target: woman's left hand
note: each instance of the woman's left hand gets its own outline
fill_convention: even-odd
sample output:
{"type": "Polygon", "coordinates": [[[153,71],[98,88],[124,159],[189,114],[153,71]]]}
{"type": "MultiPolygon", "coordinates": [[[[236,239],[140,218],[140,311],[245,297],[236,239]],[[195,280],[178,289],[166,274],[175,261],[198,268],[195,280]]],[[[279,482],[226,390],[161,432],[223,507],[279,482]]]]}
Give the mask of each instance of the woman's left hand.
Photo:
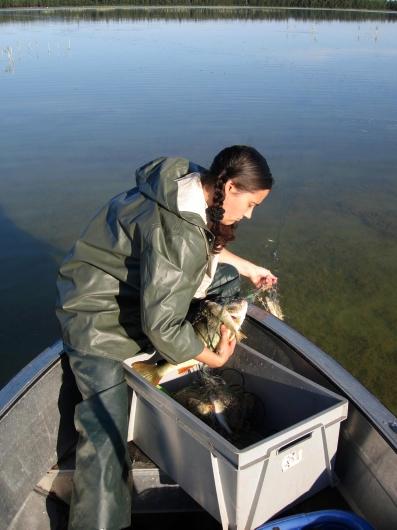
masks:
{"type": "Polygon", "coordinates": [[[258,288],[268,289],[277,284],[278,278],[274,275],[268,269],[254,265],[252,265],[252,269],[250,271],[249,278],[254,285],[258,288]]]}

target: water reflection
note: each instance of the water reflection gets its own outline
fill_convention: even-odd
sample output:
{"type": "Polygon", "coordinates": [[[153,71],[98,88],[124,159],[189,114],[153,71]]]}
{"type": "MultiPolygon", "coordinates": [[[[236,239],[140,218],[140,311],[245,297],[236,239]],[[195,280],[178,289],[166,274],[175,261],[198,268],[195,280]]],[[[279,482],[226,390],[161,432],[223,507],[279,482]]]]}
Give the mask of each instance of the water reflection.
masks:
{"type": "Polygon", "coordinates": [[[4,71],[7,73],[13,73],[15,68],[14,53],[12,47],[9,46],[1,50],[1,55],[5,56],[6,58],[6,63],[7,63],[4,71]]]}
{"type": "Polygon", "coordinates": [[[47,347],[59,337],[59,330],[54,314],[55,290],[55,282],[59,260],[64,252],[40,240],[23,230],[17,227],[0,206],[0,274],[1,356],[0,386],[6,384],[9,379],[38,353],[47,347]]]}

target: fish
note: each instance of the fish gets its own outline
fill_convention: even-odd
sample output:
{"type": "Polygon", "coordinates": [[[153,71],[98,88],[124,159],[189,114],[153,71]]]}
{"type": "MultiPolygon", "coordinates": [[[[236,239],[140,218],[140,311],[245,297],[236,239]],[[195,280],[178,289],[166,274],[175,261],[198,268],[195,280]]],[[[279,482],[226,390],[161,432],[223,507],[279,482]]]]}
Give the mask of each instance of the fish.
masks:
{"type": "Polygon", "coordinates": [[[239,342],[247,337],[244,334],[240,329],[242,325],[246,315],[248,307],[248,301],[242,298],[240,298],[223,305],[208,300],[204,302],[201,309],[193,322],[193,327],[198,337],[202,340],[203,344],[215,352],[221,338],[221,333],[220,329],[222,324],[226,326],[229,340],[235,339],[239,342]]]}
{"type": "Polygon", "coordinates": [[[284,314],[280,304],[280,301],[277,286],[261,286],[251,291],[247,294],[247,298],[251,303],[256,302],[263,306],[265,310],[275,316],[281,320],[284,320],[284,314]]]}
{"type": "MultiPolygon", "coordinates": [[[[235,383],[229,385],[217,370],[204,367],[193,374],[193,382],[171,394],[177,402],[237,447],[242,448],[258,441],[263,435],[252,427],[257,415],[258,398],[252,394],[245,391],[243,386],[235,383]]],[[[234,372],[239,373],[234,369],[228,369],[234,372]]]]}
{"type": "MultiPolygon", "coordinates": [[[[195,359],[175,365],[163,360],[154,365],[148,362],[135,362],[131,367],[159,390],[164,392],[238,448],[244,448],[261,439],[262,435],[254,426],[257,414],[258,400],[254,395],[244,390],[244,377],[235,369],[227,368],[220,372],[204,365],[195,359]],[[173,391],[161,380],[174,371],[177,375],[192,372],[186,385],[185,379],[180,381],[185,386],[173,391]],[[241,384],[232,381],[228,383],[222,375],[228,371],[241,379],[241,384]]],[[[248,300],[240,298],[223,305],[207,300],[202,303],[200,309],[192,320],[193,329],[204,345],[215,352],[221,338],[221,333],[220,329],[222,324],[226,326],[228,338],[240,341],[247,337],[241,330],[248,308],[248,300]]]]}
{"type": "Polygon", "coordinates": [[[158,386],[163,378],[167,375],[175,371],[178,374],[186,373],[202,364],[194,359],[192,359],[187,361],[174,365],[165,360],[162,360],[155,364],[149,363],[151,362],[139,361],[131,364],[132,368],[153,385],[158,386]]]}
{"type": "MultiPolygon", "coordinates": [[[[245,299],[236,299],[229,303],[224,305],[211,301],[205,301],[198,313],[193,320],[193,328],[196,334],[206,346],[215,352],[221,337],[220,327],[223,323],[228,331],[228,336],[229,340],[235,337],[238,342],[247,337],[240,330],[246,315],[248,304],[245,299]]],[[[203,364],[195,359],[193,359],[174,365],[164,359],[156,364],[143,361],[132,363],[132,368],[148,381],[155,386],[159,385],[162,379],[167,375],[174,371],[179,374],[185,373],[203,364]]]]}
{"type": "Polygon", "coordinates": [[[265,307],[272,315],[276,316],[279,320],[284,320],[284,314],[281,307],[279,300],[278,292],[274,287],[265,292],[264,299],[264,303],[265,307]]]}
{"type": "Polygon", "coordinates": [[[225,414],[230,407],[236,405],[234,396],[222,378],[211,374],[210,370],[203,368],[196,374],[197,378],[189,385],[172,394],[172,397],[180,404],[194,415],[219,432],[231,435],[232,431],[225,414]]]}

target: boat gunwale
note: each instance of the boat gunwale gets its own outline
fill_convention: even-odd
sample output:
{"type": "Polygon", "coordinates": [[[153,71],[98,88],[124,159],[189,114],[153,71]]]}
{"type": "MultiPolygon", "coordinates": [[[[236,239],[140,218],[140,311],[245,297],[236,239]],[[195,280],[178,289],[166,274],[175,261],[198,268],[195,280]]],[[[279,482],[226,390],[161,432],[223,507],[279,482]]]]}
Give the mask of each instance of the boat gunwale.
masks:
{"type": "Polygon", "coordinates": [[[12,408],[29,390],[35,383],[60,361],[64,350],[62,341],[58,340],[54,344],[43,351],[23,368],[0,390],[0,421],[12,408]]]}

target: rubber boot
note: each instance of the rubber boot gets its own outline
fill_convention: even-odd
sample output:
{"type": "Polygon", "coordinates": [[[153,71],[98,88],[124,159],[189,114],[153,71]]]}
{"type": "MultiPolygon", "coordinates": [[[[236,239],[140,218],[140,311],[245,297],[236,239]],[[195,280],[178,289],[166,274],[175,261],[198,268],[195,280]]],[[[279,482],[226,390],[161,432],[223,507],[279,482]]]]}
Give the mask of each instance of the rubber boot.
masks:
{"type": "Polygon", "coordinates": [[[68,350],[68,354],[77,385],[84,400],[75,407],[75,425],[79,435],[79,439],[76,451],[76,461],[68,530],[120,530],[131,525],[131,495],[128,483],[128,473],[131,465],[127,448],[128,410],[128,391],[121,362],[101,357],[83,354],[68,350]]]}

